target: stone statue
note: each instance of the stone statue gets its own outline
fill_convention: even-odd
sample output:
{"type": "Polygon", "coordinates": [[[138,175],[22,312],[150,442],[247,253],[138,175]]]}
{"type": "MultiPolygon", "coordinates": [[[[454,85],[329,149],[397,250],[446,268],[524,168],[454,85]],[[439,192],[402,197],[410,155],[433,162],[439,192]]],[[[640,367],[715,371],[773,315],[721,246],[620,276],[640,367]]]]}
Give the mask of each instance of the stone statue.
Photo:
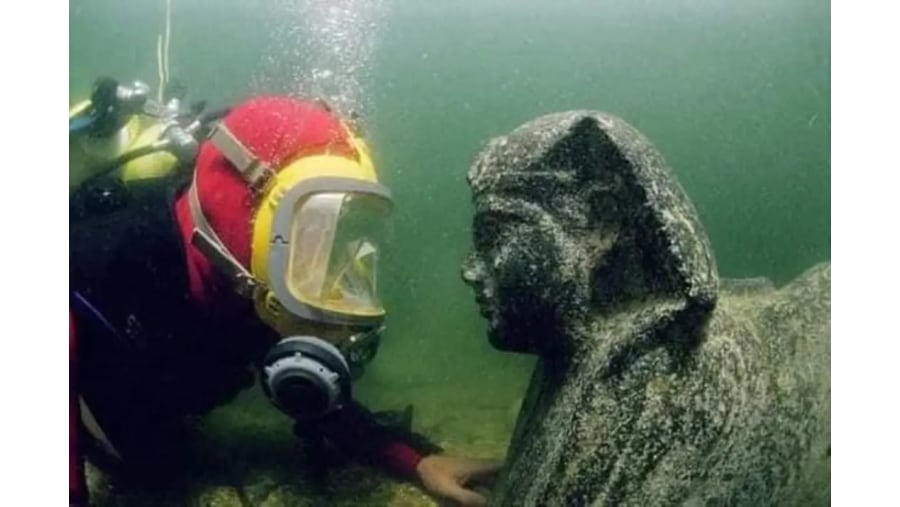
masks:
{"type": "Polygon", "coordinates": [[[764,279],[720,280],[709,242],[694,208],[660,154],[643,135],[618,117],[599,112],[577,111],[542,116],[491,142],[477,157],[468,175],[476,209],[473,226],[474,248],[463,266],[463,279],[472,286],[489,329],[489,340],[498,349],[539,355],[539,361],[520,412],[504,470],[491,496],[493,506],[663,505],[829,505],[830,501],[830,263],[819,264],[780,290],[764,279]]]}

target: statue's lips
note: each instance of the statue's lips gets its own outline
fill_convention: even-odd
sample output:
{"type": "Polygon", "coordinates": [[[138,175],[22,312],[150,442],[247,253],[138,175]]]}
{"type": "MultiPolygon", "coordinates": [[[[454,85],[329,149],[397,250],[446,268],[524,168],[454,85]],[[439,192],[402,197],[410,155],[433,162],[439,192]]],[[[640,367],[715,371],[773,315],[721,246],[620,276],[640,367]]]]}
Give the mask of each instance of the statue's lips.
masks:
{"type": "Polygon", "coordinates": [[[491,309],[489,298],[483,291],[475,289],[475,299],[477,304],[479,308],[480,313],[485,319],[490,319],[491,315],[490,307],[491,309]]]}

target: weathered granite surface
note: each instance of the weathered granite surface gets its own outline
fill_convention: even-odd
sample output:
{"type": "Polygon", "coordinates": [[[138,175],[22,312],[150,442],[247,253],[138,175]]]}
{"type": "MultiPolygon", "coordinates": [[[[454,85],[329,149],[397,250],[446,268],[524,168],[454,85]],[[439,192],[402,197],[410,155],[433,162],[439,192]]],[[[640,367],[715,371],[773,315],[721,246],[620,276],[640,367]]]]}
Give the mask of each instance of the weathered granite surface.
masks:
{"type": "Polygon", "coordinates": [[[830,500],[830,263],[819,264],[780,290],[764,279],[719,281],[713,252],[694,208],[660,154],[643,135],[618,117],[599,112],[577,111],[542,116],[494,140],[478,155],[468,175],[475,201],[474,248],[462,270],[489,322],[489,339],[498,348],[541,356],[519,416],[504,471],[490,501],[494,505],[524,506],[533,505],[827,505],[830,500]]]}

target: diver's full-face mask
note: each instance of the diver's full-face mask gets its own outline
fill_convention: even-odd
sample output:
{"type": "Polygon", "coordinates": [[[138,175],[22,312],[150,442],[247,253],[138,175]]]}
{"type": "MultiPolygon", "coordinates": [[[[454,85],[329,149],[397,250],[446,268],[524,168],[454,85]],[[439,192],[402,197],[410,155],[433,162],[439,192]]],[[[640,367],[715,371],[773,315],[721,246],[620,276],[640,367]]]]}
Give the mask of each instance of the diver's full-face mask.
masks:
{"type": "Polygon", "coordinates": [[[251,270],[239,263],[207,222],[199,199],[196,178],[190,190],[189,203],[195,226],[192,242],[224,273],[233,278],[237,292],[252,301],[258,317],[285,338],[267,355],[263,383],[276,406],[294,416],[326,413],[335,407],[341,398],[349,396],[349,383],[375,355],[385,314],[377,293],[377,266],[383,243],[386,222],[392,209],[391,192],[378,183],[364,146],[356,145],[361,161],[326,154],[304,157],[275,172],[246,149],[222,123],[211,132],[210,139],[242,176],[258,201],[254,219],[251,270]],[[311,329],[324,327],[353,330],[337,337],[309,336],[311,329]]]}
{"type": "Polygon", "coordinates": [[[377,296],[378,257],[382,249],[386,222],[391,210],[389,195],[374,183],[335,178],[319,178],[295,185],[283,196],[269,228],[267,274],[272,291],[280,304],[291,314],[318,322],[356,326],[373,324],[383,319],[385,312],[377,296]]]}

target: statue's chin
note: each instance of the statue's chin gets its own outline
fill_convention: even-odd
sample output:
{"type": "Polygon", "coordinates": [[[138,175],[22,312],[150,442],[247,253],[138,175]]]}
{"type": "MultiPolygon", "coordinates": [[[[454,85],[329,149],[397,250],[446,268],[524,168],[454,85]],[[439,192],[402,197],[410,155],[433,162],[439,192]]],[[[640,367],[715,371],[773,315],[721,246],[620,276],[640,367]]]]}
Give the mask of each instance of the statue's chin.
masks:
{"type": "Polygon", "coordinates": [[[487,332],[489,341],[493,347],[501,351],[509,352],[528,353],[532,353],[533,349],[530,342],[530,337],[524,333],[519,332],[509,326],[505,325],[502,320],[495,317],[489,320],[488,328],[487,332]]]}
{"type": "Polygon", "coordinates": [[[494,322],[489,322],[487,331],[488,339],[491,345],[495,348],[501,350],[507,350],[509,349],[505,346],[503,333],[494,322]]]}

